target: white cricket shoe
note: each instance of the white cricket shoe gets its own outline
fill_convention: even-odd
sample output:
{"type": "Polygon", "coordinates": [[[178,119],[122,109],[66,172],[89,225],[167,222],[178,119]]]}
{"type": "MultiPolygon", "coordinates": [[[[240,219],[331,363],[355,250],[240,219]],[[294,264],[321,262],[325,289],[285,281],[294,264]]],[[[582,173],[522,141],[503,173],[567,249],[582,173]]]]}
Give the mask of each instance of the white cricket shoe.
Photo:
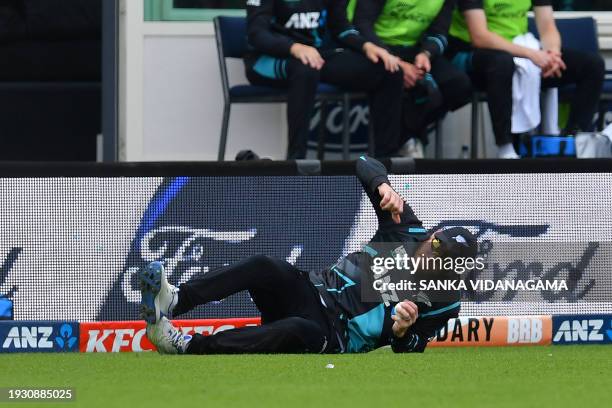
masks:
{"type": "Polygon", "coordinates": [[[422,143],[419,139],[411,138],[402,146],[398,152],[400,156],[416,159],[423,159],[425,155],[424,152],[424,148],[422,143]]]}
{"type": "Polygon", "coordinates": [[[501,159],[519,159],[521,158],[517,153],[512,143],[508,143],[501,146],[498,146],[498,158],[501,159]]]}
{"type": "Polygon", "coordinates": [[[172,325],[172,324],[166,317],[162,317],[156,324],[147,324],[146,333],[149,340],[156,346],[159,353],[162,354],[184,354],[192,337],[191,335],[186,335],[172,325]]]}
{"type": "Polygon", "coordinates": [[[165,274],[163,264],[157,261],[149,264],[139,272],[139,282],[142,296],[141,303],[141,316],[147,323],[152,324],[159,322],[163,316],[169,316],[178,301],[178,295],[179,289],[168,283],[165,274]]]}

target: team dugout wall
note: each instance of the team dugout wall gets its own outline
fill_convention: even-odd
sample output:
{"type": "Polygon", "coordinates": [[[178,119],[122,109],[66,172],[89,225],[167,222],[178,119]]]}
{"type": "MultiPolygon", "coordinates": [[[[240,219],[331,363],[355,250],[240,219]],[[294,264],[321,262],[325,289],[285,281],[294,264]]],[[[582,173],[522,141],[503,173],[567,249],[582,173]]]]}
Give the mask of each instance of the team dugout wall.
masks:
{"type": "MultiPolygon", "coordinates": [[[[171,283],[178,284],[220,266],[260,253],[285,259],[304,270],[319,269],[333,264],[340,256],[360,248],[373,234],[377,225],[374,212],[354,175],[354,164],[341,162],[262,162],[250,163],[226,163],[46,165],[0,164],[1,219],[0,238],[0,293],[13,300],[16,321],[137,321],[139,294],[134,272],[154,259],[165,259],[171,283]]],[[[551,160],[510,162],[500,161],[417,161],[385,162],[395,174],[390,179],[397,190],[407,199],[428,230],[447,225],[465,225],[478,235],[480,241],[498,245],[514,242],[526,242],[544,246],[549,243],[569,243],[561,253],[535,253],[534,259],[510,259],[498,269],[510,279],[518,273],[508,266],[542,262],[545,271],[560,267],[575,283],[565,295],[552,300],[537,293],[518,300],[508,293],[497,293],[491,298],[470,294],[463,303],[461,316],[545,316],[565,314],[611,314],[612,310],[610,280],[612,221],[612,161],[551,160]]],[[[257,311],[245,292],[222,301],[200,307],[182,319],[257,318],[257,311]]],[[[524,267],[522,273],[536,275],[530,268],[524,267]]]]}

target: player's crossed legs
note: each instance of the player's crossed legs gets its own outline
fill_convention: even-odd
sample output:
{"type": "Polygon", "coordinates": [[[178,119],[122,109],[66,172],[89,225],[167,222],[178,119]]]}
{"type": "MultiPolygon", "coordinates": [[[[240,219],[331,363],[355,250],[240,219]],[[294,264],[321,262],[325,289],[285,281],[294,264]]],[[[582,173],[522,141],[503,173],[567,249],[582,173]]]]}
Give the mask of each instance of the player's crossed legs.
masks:
{"type": "Polygon", "coordinates": [[[149,339],[157,348],[160,353],[165,354],[181,354],[185,353],[191,337],[190,335],[185,335],[173,326],[166,316],[170,315],[178,300],[178,289],[168,283],[165,273],[164,267],[161,262],[152,262],[139,272],[139,283],[142,297],[141,300],[140,312],[141,318],[147,322],[146,334],[149,339]]]}

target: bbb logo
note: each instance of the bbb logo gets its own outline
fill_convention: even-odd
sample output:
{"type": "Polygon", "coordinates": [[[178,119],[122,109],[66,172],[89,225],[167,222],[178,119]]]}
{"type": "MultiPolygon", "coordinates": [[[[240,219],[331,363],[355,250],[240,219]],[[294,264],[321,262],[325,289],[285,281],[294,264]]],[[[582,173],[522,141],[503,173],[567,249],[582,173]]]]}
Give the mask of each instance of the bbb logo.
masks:
{"type": "Polygon", "coordinates": [[[2,351],[9,352],[57,352],[76,351],[78,343],[78,329],[76,324],[64,323],[28,322],[7,322],[0,325],[0,339],[2,346],[2,351]]]}
{"type": "Polygon", "coordinates": [[[536,344],[543,340],[543,323],[541,318],[508,318],[508,327],[507,342],[510,344],[536,344]]]}
{"type": "MultiPolygon", "coordinates": [[[[553,342],[558,343],[599,343],[612,342],[612,330],[604,330],[604,325],[607,320],[603,318],[578,316],[573,319],[564,319],[558,324],[554,335],[553,342]]],[[[612,321],[608,321],[610,324],[612,329],[612,321]]]]}

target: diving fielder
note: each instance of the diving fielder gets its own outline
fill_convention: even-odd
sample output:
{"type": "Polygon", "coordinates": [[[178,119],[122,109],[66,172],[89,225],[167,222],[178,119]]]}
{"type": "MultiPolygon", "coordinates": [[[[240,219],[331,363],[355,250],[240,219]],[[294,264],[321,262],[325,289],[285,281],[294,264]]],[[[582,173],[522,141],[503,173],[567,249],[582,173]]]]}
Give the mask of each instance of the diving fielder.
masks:
{"type": "MultiPolygon", "coordinates": [[[[147,336],[162,354],[307,353],[348,353],[365,352],[390,344],[394,352],[424,352],[430,338],[452,318],[457,317],[460,308],[459,293],[455,292],[443,301],[420,300],[418,296],[401,302],[369,302],[363,300],[361,286],[364,276],[372,276],[371,268],[378,244],[395,243],[409,255],[446,258],[475,257],[477,249],[476,238],[466,228],[454,228],[428,233],[410,207],[390,185],[385,167],[374,159],[362,156],[356,164],[357,175],[375,209],[379,225],[376,233],[363,252],[351,253],[329,268],[322,271],[310,272],[301,271],[285,261],[262,255],[253,256],[239,263],[211,271],[176,288],[167,282],[162,262],[153,262],[139,272],[139,280],[142,292],[141,313],[147,324],[147,336]],[[261,315],[261,326],[239,328],[225,331],[209,336],[183,334],[171,324],[167,317],[182,315],[199,305],[221,300],[244,290],[248,290],[261,315]]],[[[419,271],[426,274],[431,271],[419,271]]]]}

